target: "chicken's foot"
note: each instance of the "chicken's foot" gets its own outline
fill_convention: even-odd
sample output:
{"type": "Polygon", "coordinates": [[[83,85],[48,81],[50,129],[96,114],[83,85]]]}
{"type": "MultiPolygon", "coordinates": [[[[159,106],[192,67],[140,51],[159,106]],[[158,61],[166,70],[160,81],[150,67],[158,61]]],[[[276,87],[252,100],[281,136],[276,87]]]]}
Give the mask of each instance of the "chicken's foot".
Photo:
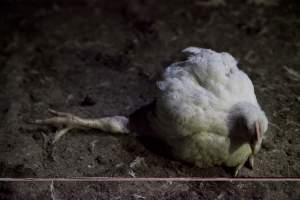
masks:
{"type": "Polygon", "coordinates": [[[240,171],[243,167],[245,164],[245,162],[242,162],[242,163],[238,165],[235,169],[234,173],[234,177],[237,177],[240,171]]]}
{"type": "Polygon", "coordinates": [[[85,119],[74,115],[69,113],[54,111],[56,110],[49,109],[49,113],[50,113],[55,116],[47,119],[38,119],[30,122],[30,123],[48,125],[59,126],[63,126],[65,127],[57,131],[54,137],[53,142],[54,143],[58,141],[62,136],[71,130],[77,128],[83,129],[84,128],[90,128],[99,129],[106,132],[115,133],[129,133],[129,131],[127,127],[128,123],[128,118],[121,116],[106,117],[95,119],[85,119]]]}

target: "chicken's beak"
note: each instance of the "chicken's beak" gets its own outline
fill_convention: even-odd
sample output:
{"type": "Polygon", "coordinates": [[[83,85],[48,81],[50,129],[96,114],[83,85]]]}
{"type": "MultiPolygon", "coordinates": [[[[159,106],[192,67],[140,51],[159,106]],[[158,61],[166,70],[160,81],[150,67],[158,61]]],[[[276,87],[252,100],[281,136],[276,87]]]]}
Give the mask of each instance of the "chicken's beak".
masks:
{"type": "Polygon", "coordinates": [[[261,137],[260,127],[258,121],[256,121],[255,124],[255,134],[253,134],[253,137],[251,143],[251,147],[253,154],[255,154],[257,150],[256,149],[257,144],[259,140],[261,137]]]}

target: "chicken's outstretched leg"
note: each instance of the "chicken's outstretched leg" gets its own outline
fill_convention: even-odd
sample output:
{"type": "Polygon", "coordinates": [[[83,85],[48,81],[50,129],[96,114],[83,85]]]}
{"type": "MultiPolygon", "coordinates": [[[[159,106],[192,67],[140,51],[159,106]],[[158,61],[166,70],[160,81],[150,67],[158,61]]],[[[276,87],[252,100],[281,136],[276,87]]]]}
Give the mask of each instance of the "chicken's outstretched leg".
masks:
{"type": "Polygon", "coordinates": [[[121,116],[106,117],[95,119],[84,119],[69,113],[60,112],[50,109],[49,108],[49,112],[54,115],[54,117],[46,119],[40,120],[40,119],[32,121],[31,122],[31,123],[57,126],[65,126],[65,127],[58,131],[56,133],[54,137],[53,143],[57,141],[65,134],[69,131],[76,128],[90,128],[99,129],[106,132],[115,133],[129,133],[128,127],[128,118],[121,116]]]}

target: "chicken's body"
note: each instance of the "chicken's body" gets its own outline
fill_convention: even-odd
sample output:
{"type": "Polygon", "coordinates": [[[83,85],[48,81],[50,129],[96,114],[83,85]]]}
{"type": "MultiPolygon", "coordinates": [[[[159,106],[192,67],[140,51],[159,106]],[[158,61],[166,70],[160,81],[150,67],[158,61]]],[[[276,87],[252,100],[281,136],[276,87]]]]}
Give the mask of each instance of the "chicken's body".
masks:
{"type": "MultiPolygon", "coordinates": [[[[156,137],[168,144],[172,149],[172,155],[181,160],[192,163],[200,167],[208,167],[218,165],[225,165],[231,167],[237,167],[236,174],[248,159],[253,162],[253,157],[260,149],[263,134],[267,129],[268,122],[264,113],[257,102],[253,85],[251,81],[246,74],[237,68],[237,63],[233,57],[227,53],[220,53],[207,49],[202,49],[191,47],[183,51],[191,55],[186,61],[173,64],[165,70],[162,80],[157,82],[159,93],[154,109],[148,115],[148,119],[156,137]]],[[[35,123],[44,124],[64,124],[69,126],[56,134],[56,140],[72,128],[88,127],[95,128],[110,132],[118,132],[122,133],[131,131],[128,125],[128,118],[120,116],[96,119],[83,119],[69,114],[52,111],[57,117],[44,120],[36,120],[35,123]]]]}
{"type": "Polygon", "coordinates": [[[231,128],[233,121],[229,119],[234,110],[235,106],[246,104],[250,104],[259,108],[252,83],[246,74],[237,68],[235,59],[227,53],[218,53],[208,49],[188,48],[185,52],[192,54],[187,61],[173,64],[166,69],[163,75],[163,80],[158,82],[159,94],[156,105],[155,114],[151,115],[152,127],[158,135],[157,136],[168,143],[172,147],[174,155],[180,159],[186,161],[191,162],[200,167],[205,167],[223,164],[227,166],[233,167],[245,162],[252,153],[250,144],[243,141],[235,140],[230,138],[231,128]]]}

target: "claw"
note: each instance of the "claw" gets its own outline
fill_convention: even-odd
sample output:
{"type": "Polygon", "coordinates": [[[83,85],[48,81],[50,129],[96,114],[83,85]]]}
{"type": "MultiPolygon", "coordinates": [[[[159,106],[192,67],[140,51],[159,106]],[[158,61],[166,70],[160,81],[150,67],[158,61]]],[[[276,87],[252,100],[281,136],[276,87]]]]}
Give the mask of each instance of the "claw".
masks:
{"type": "Polygon", "coordinates": [[[249,165],[250,168],[253,169],[254,169],[254,156],[252,155],[250,155],[248,159],[249,165]]]}
{"type": "Polygon", "coordinates": [[[240,169],[238,166],[235,170],[234,175],[234,177],[237,177],[240,169]]]}
{"type": "Polygon", "coordinates": [[[235,168],[234,177],[237,177],[240,171],[244,165],[246,161],[244,161],[244,162],[240,164],[235,168]]]}
{"type": "Polygon", "coordinates": [[[37,124],[44,124],[44,120],[36,119],[38,120],[33,120],[28,123],[37,124]]]}
{"type": "Polygon", "coordinates": [[[74,128],[72,127],[67,127],[63,129],[62,129],[55,133],[54,140],[53,138],[52,144],[53,144],[59,140],[62,136],[72,129],[74,128]]]}
{"type": "Polygon", "coordinates": [[[48,109],[48,112],[56,116],[67,117],[73,116],[71,114],[63,112],[60,112],[52,109],[48,109]]]}
{"type": "Polygon", "coordinates": [[[25,120],[25,123],[32,124],[40,124],[41,122],[40,121],[42,120],[25,120]]]}
{"type": "Polygon", "coordinates": [[[54,118],[43,119],[39,119],[32,121],[33,124],[46,125],[53,125],[55,126],[68,124],[69,122],[68,118],[60,117],[52,117],[54,118]]]}

